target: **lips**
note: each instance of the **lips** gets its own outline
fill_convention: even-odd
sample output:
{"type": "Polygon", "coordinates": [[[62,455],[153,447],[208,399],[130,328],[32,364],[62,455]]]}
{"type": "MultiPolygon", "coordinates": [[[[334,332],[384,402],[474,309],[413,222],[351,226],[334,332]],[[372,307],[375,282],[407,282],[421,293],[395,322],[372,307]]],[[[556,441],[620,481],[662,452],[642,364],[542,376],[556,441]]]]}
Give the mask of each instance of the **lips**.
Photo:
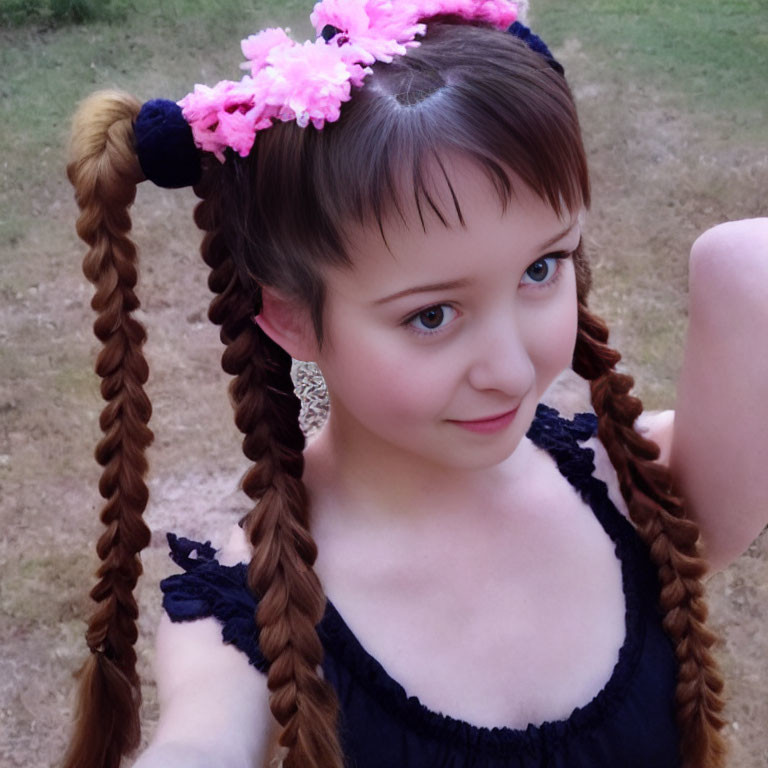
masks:
{"type": "Polygon", "coordinates": [[[457,423],[465,423],[470,424],[490,422],[498,420],[513,414],[517,409],[513,409],[499,414],[478,419],[470,420],[448,420],[457,423]]]}
{"type": "Polygon", "coordinates": [[[480,434],[494,434],[505,430],[514,420],[518,409],[515,409],[498,415],[478,420],[468,421],[448,420],[452,423],[464,430],[480,434]]]}

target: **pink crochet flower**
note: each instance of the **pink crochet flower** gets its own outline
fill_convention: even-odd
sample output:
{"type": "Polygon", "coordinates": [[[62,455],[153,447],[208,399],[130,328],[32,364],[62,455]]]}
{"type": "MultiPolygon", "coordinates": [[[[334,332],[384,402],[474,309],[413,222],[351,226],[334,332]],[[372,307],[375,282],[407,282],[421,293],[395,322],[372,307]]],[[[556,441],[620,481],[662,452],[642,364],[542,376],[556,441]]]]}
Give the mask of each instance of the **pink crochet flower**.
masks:
{"type": "Polygon", "coordinates": [[[195,142],[202,150],[212,152],[223,163],[225,148],[231,148],[244,157],[250,152],[257,132],[269,128],[274,120],[293,121],[303,128],[311,122],[316,129],[339,119],[341,105],[351,99],[351,87],[361,87],[374,61],[391,62],[395,55],[405,55],[407,48],[421,45],[416,38],[426,33],[425,20],[438,15],[453,15],[483,22],[505,29],[517,19],[518,3],[511,0],[324,0],[316,4],[310,18],[319,36],[328,24],[340,31],[327,42],[322,38],[297,45],[282,28],[269,28],[242,41],[242,51],[248,61],[242,66],[251,71],[240,82],[222,81],[212,88],[200,84],[179,102],[184,117],[191,126],[195,142]]]}
{"type": "Polygon", "coordinates": [[[241,47],[243,54],[250,62],[240,66],[251,70],[251,74],[255,76],[260,69],[264,66],[271,51],[284,46],[291,46],[296,45],[283,28],[268,28],[255,35],[250,36],[241,42],[241,47]]]}
{"type": "Polygon", "coordinates": [[[427,18],[438,15],[456,15],[464,19],[482,21],[503,29],[508,27],[518,18],[518,3],[501,0],[419,0],[421,18],[427,18]]]}
{"type": "Polygon", "coordinates": [[[310,19],[318,34],[329,24],[341,30],[340,39],[356,51],[360,51],[361,60],[368,65],[376,60],[390,63],[394,55],[404,55],[407,47],[417,45],[415,37],[426,33],[426,25],[418,23],[420,12],[418,3],[406,1],[394,3],[389,0],[324,0],[316,5],[310,19]]]}
{"type": "Polygon", "coordinates": [[[325,120],[333,122],[338,119],[341,103],[350,100],[351,85],[361,85],[364,77],[368,72],[358,65],[350,66],[342,60],[342,50],[337,46],[328,46],[323,39],[313,42],[307,41],[302,45],[284,46],[272,51],[268,58],[269,66],[264,71],[269,80],[267,103],[280,109],[279,118],[284,121],[295,119],[301,127],[306,127],[311,120],[315,128],[322,128],[325,120]]]}
{"type": "Polygon", "coordinates": [[[264,113],[266,105],[266,84],[246,76],[241,82],[221,81],[212,88],[197,84],[195,90],[178,103],[186,120],[190,124],[196,145],[203,150],[214,153],[220,161],[224,161],[223,149],[230,146],[242,156],[248,156],[257,131],[271,126],[271,120],[264,113]]]}

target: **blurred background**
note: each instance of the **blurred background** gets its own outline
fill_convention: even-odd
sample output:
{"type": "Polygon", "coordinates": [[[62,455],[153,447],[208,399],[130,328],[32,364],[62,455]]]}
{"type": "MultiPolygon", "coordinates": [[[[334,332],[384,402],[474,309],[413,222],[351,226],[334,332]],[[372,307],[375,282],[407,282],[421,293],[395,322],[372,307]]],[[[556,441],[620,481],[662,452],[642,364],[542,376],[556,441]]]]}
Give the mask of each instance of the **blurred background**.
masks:
{"type": "MultiPolygon", "coordinates": [[[[221,0],[0,0],[0,134],[2,181],[0,188],[0,746],[1,768],[56,765],[66,742],[73,701],[73,673],[85,657],[84,630],[96,561],[94,542],[99,533],[98,467],[93,459],[102,404],[92,369],[98,345],[91,332],[90,287],[79,270],[85,248],[74,233],[76,210],[64,170],[68,124],[77,101],[95,89],[117,86],[144,100],[156,97],[179,99],[196,84],[239,78],[239,40],[267,26],[289,26],[297,40],[315,37],[309,23],[310,2],[221,0]]],[[[768,1],[759,0],[533,0],[529,21],[564,64],[578,103],[591,164],[594,198],[585,233],[596,275],[592,305],[610,321],[612,337],[648,408],[672,407],[686,323],[687,253],[697,233],[723,220],[768,215],[768,1]]],[[[174,570],[166,555],[165,530],[220,541],[248,507],[236,486],[245,467],[227,399],[217,331],[207,320],[207,272],[198,255],[199,237],[190,216],[195,200],[191,190],[167,191],[142,184],[134,210],[134,233],[141,250],[140,317],[147,327],[155,442],[150,451],[150,503],[146,517],[154,533],[139,591],[142,635],[138,647],[144,684],[146,740],[158,715],[151,673],[152,636],[160,611],[158,580],[174,570]]],[[[768,763],[768,536],[765,532],[740,560],[708,582],[713,624],[724,640],[718,652],[728,678],[731,766],[758,768],[768,763]]],[[[308,431],[321,422],[324,410],[320,380],[312,371],[298,371],[308,431]]]]}

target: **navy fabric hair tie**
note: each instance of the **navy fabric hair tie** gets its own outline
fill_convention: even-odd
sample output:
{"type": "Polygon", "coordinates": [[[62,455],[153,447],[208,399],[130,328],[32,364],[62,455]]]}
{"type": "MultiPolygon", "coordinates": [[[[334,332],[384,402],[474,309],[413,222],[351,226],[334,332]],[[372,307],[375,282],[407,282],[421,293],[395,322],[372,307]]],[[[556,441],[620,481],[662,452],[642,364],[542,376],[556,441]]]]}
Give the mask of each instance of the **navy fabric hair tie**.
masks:
{"type": "Polygon", "coordinates": [[[509,27],[507,31],[514,36],[520,39],[532,50],[544,56],[550,66],[560,74],[564,76],[564,68],[554,57],[546,44],[527,27],[521,23],[516,21],[509,27]]]}
{"type": "Polygon", "coordinates": [[[200,152],[194,143],[191,128],[184,118],[181,109],[175,102],[162,99],[155,99],[144,104],[134,124],[134,132],[136,140],[136,151],[140,165],[147,179],[164,188],[179,188],[193,185],[199,180],[201,173],[200,152]]]}

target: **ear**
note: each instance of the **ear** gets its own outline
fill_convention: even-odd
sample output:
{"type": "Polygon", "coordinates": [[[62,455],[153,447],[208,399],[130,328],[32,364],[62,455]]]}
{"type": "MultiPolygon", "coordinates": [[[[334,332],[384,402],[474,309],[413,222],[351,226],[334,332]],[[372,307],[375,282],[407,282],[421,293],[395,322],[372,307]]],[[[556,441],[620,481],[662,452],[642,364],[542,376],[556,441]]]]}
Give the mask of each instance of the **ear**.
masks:
{"type": "Polygon", "coordinates": [[[262,286],[262,309],[254,319],[261,329],[277,344],[296,360],[314,362],[317,358],[317,343],[309,309],[271,287],[262,286]]]}

